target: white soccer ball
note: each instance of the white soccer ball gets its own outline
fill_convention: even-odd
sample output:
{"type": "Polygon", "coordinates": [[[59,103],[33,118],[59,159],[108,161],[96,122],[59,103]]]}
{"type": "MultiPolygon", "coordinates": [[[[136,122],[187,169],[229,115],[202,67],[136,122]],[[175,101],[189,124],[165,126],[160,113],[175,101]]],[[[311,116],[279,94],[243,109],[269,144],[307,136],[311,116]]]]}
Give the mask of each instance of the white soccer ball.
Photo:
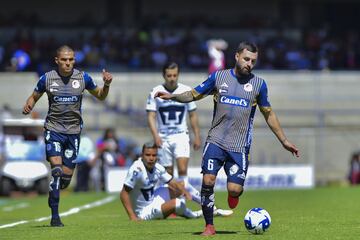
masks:
{"type": "Polygon", "coordinates": [[[246,214],[244,220],[245,226],[247,230],[251,233],[256,234],[261,234],[268,230],[271,224],[271,218],[269,214],[265,209],[259,208],[251,208],[246,214]]]}

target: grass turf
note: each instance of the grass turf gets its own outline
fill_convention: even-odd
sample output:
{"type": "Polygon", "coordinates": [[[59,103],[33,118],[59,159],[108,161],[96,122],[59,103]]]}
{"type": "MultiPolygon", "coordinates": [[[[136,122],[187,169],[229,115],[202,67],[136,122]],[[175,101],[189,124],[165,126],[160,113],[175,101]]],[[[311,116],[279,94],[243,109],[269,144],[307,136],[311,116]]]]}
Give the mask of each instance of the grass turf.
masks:
{"type": "MultiPolygon", "coordinates": [[[[215,224],[218,234],[211,239],[274,239],[279,240],[314,239],[318,240],[329,239],[359,239],[360,233],[360,187],[330,187],[305,190],[280,190],[248,191],[241,197],[240,202],[233,215],[225,218],[215,217],[215,224]],[[271,214],[272,224],[269,231],[262,235],[253,235],[247,232],[243,223],[243,218],[246,212],[253,207],[263,207],[271,214]]],[[[7,228],[0,229],[0,239],[48,239],[123,239],[127,240],[134,239],[179,239],[183,240],[188,239],[201,238],[199,235],[204,226],[204,219],[187,220],[179,217],[166,220],[160,220],[137,222],[130,222],[116,194],[116,199],[104,205],[84,210],[72,215],[63,217],[64,228],[49,228],[49,220],[38,222],[32,221],[37,218],[49,216],[50,211],[47,205],[47,197],[42,196],[9,198],[0,198],[0,226],[23,220],[32,220],[27,223],[7,228]],[[13,206],[14,210],[9,211],[13,206]]],[[[80,193],[62,192],[60,206],[60,212],[67,211],[72,208],[81,206],[107,197],[106,193],[80,193]]],[[[228,208],[226,200],[227,196],[226,192],[216,192],[216,205],[223,208],[228,208]]],[[[190,207],[195,210],[201,209],[196,205],[190,202],[190,207]]]]}

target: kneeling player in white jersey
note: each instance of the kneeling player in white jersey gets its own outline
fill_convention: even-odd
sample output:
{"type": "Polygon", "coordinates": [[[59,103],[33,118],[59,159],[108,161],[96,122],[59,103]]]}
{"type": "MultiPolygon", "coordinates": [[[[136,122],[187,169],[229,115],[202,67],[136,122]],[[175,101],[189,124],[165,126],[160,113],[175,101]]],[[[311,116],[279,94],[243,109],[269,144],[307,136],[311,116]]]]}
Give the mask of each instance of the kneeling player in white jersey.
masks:
{"type": "MultiPolygon", "coordinates": [[[[198,150],[201,146],[200,132],[198,122],[198,116],[196,112],[196,105],[194,102],[184,103],[177,102],[170,100],[164,100],[160,98],[154,98],[155,92],[164,92],[178,94],[191,90],[191,87],[178,83],[179,69],[178,64],[174,62],[169,62],[164,65],[162,71],[164,83],[153,88],[148,97],[146,107],[148,122],[155,144],[160,148],[159,155],[159,163],[163,166],[169,174],[173,175],[174,161],[176,160],[179,178],[178,180],[183,182],[186,190],[192,195],[192,199],[200,205],[201,203],[200,192],[191,185],[188,180],[187,173],[188,164],[190,156],[190,140],[186,121],[188,113],[190,122],[194,134],[193,149],[198,150]]],[[[214,207],[214,216],[228,216],[232,214],[233,210],[227,210],[219,209],[214,207]]]]}
{"type": "Polygon", "coordinates": [[[157,163],[157,147],[153,142],[143,144],[142,153],[142,157],[134,162],[129,169],[125,180],[123,188],[120,194],[120,198],[130,220],[140,220],[163,219],[173,213],[188,218],[197,218],[203,215],[201,211],[194,212],[187,208],[186,209],[185,197],[179,197],[171,199],[169,193],[168,189],[163,187],[156,190],[154,188],[158,181],[168,184],[171,188],[175,190],[177,196],[184,195],[187,199],[191,200],[191,196],[184,188],[181,184],[172,179],[171,175],[167,173],[164,167],[157,163]]]}

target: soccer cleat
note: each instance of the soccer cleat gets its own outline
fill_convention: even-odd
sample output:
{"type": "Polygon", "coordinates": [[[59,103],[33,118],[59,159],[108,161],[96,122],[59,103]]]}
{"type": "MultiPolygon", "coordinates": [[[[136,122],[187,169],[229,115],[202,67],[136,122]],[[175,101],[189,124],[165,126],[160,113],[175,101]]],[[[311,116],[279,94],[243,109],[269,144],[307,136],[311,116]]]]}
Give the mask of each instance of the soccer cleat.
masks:
{"type": "Polygon", "coordinates": [[[60,218],[52,218],[50,224],[51,227],[64,227],[64,224],[62,223],[60,218]]]}
{"type": "Polygon", "coordinates": [[[233,211],[231,210],[219,209],[214,207],[214,213],[213,211],[214,216],[221,216],[225,217],[229,216],[233,214],[233,211]]]}
{"type": "Polygon", "coordinates": [[[239,201],[239,197],[233,197],[229,195],[228,196],[228,204],[231,209],[237,208],[235,207],[237,206],[239,201]]]}
{"type": "Polygon", "coordinates": [[[211,236],[216,234],[216,229],[215,231],[214,225],[208,224],[208,226],[207,224],[203,233],[201,233],[201,236],[211,236]]]}

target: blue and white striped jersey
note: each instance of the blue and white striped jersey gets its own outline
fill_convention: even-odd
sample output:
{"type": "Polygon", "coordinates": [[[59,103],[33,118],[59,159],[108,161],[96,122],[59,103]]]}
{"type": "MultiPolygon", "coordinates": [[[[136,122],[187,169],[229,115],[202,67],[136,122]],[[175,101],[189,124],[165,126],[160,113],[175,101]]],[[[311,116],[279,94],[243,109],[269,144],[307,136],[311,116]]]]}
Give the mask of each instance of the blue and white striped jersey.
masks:
{"type": "Polygon", "coordinates": [[[240,79],[236,77],[233,69],[228,69],[217,71],[212,74],[201,84],[194,89],[195,96],[202,97],[206,95],[214,95],[214,108],[212,124],[208,134],[207,142],[215,144],[227,151],[249,153],[252,140],[253,122],[257,104],[261,108],[272,108],[268,99],[268,92],[266,82],[261,78],[253,74],[246,79],[240,79]]]}

